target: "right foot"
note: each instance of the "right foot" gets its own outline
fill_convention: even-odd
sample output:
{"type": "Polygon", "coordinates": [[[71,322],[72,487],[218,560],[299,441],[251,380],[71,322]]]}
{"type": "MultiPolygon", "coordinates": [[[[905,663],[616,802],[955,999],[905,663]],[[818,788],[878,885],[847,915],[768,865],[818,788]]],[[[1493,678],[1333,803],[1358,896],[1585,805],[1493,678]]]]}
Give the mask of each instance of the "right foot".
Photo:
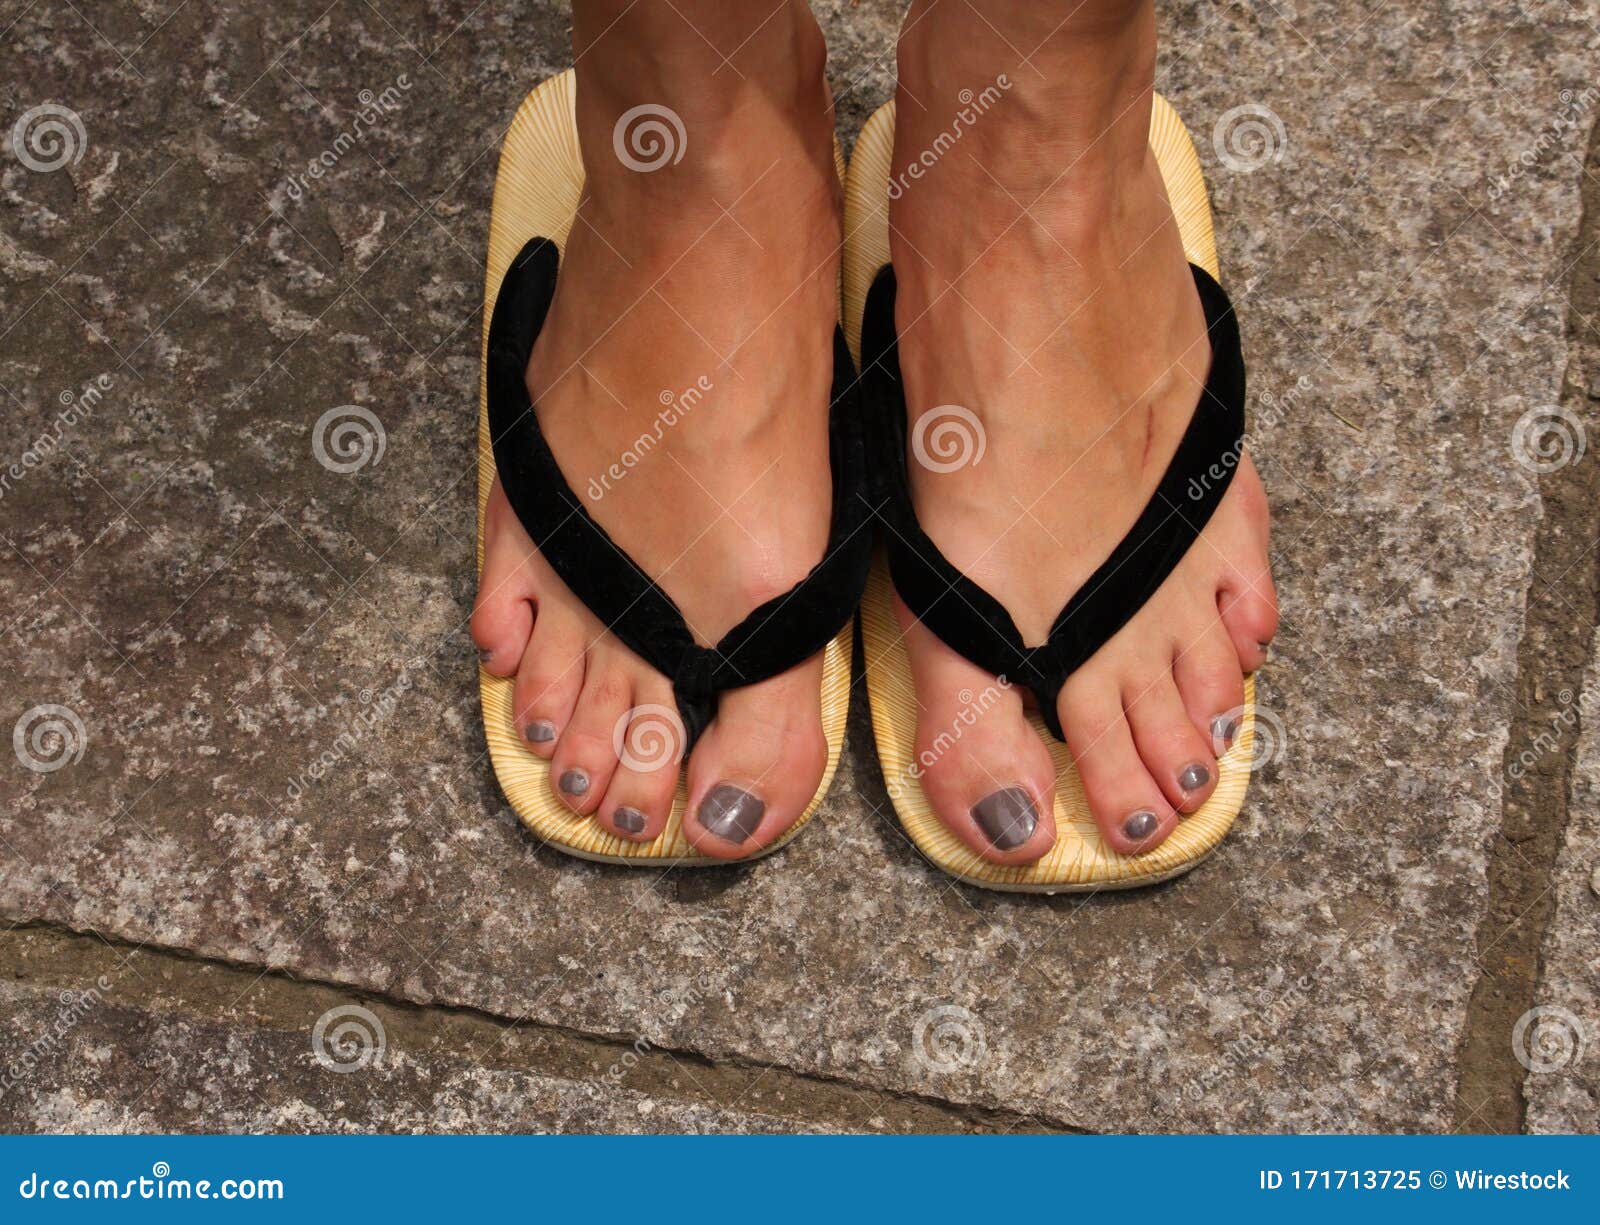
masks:
{"type": "MultiPolygon", "coordinates": [[[[617,2],[577,7],[578,124],[586,171],[585,193],[563,254],[557,292],[529,363],[528,380],[540,425],[569,485],[612,538],[674,600],[699,643],[711,645],[761,603],[792,588],[823,555],[830,529],[829,409],[841,223],[821,34],[803,4],[776,3],[777,12],[716,12],[690,30],[670,4],[617,2]],[[658,151],[616,129],[623,114],[638,106],[670,107],[686,135],[682,159],[653,170],[633,169],[658,151]]],[[[670,816],[680,765],[652,736],[681,733],[671,683],[606,631],[552,571],[522,528],[496,480],[487,508],[485,557],[471,629],[488,672],[515,679],[513,711],[528,750],[550,761],[551,790],[560,801],[622,839],[644,843],[660,835],[670,816]]],[[[684,834],[697,851],[719,858],[744,858],[780,839],[810,804],[825,768],[820,654],[771,680],[728,691],[689,758],[684,834]]]]}

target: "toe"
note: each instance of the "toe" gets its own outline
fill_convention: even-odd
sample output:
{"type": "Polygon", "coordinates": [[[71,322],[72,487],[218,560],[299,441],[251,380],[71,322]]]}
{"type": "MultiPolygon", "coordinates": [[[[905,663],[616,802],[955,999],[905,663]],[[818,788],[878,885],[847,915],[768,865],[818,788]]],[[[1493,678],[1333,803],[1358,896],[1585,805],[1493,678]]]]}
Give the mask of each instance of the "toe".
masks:
{"type": "Polygon", "coordinates": [[[568,724],[560,734],[551,760],[550,783],[555,796],[576,812],[586,815],[594,813],[601,803],[618,762],[618,746],[627,724],[632,694],[629,658],[623,649],[603,642],[591,646],[582,688],[568,724]]]}
{"type": "Polygon", "coordinates": [[[1214,790],[1217,770],[1215,757],[1206,737],[1202,736],[1189,716],[1172,673],[1168,670],[1124,688],[1123,696],[1124,711],[1135,746],[1144,765],[1172,806],[1184,814],[1198,809],[1214,790]]]}
{"type": "Polygon", "coordinates": [[[523,741],[531,751],[548,759],[554,754],[559,736],[569,724],[585,679],[586,642],[581,620],[551,599],[539,612],[519,666],[513,697],[513,709],[523,741]]]}
{"type": "Polygon", "coordinates": [[[627,725],[620,739],[619,760],[597,814],[597,822],[617,836],[630,841],[649,842],[660,835],[670,816],[686,739],[684,725],[676,710],[670,686],[657,675],[637,686],[640,700],[627,714],[627,725]]]}
{"type": "Polygon", "coordinates": [[[775,843],[800,817],[813,800],[826,764],[828,748],[820,718],[821,656],[765,682],[729,691],[722,696],[715,717],[697,744],[689,760],[688,808],[684,821],[684,836],[700,852],[721,859],[742,859],[775,843]]]}
{"type": "Polygon", "coordinates": [[[1056,841],[1053,813],[1055,770],[1048,750],[1025,716],[1021,693],[955,653],[900,606],[897,610],[911,663],[919,704],[915,758],[906,778],[888,779],[892,796],[899,788],[920,785],[940,821],[973,852],[989,862],[1008,866],[1029,863],[1041,858],[1056,841]]]}
{"type": "Polygon", "coordinates": [[[470,634],[477,648],[481,665],[494,676],[506,677],[515,672],[523,655],[534,619],[530,598],[533,594],[533,576],[523,544],[512,534],[501,529],[491,501],[484,565],[470,622],[470,634]]]}
{"type": "Polygon", "coordinates": [[[1119,854],[1131,855],[1146,852],[1159,845],[1177,824],[1178,814],[1143,763],[1124,712],[1118,684],[1091,666],[1070,677],[1059,699],[1058,712],[1094,818],[1105,843],[1119,854]]]}
{"type": "Polygon", "coordinates": [[[1235,649],[1240,667],[1246,672],[1253,671],[1264,663],[1279,626],[1277,598],[1270,572],[1264,561],[1256,573],[1234,575],[1218,593],[1218,608],[1222,622],[1235,649]]]}
{"type": "Polygon", "coordinates": [[[1218,757],[1230,747],[1242,717],[1244,701],[1243,676],[1236,647],[1221,621],[1215,619],[1178,655],[1173,672],[1184,706],[1193,724],[1218,757]]]}

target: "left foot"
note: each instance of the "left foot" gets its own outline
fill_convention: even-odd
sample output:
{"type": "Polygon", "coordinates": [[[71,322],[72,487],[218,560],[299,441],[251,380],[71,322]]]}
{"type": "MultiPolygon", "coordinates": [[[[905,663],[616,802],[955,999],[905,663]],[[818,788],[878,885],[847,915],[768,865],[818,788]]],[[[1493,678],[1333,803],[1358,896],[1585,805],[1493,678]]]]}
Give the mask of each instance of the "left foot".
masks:
{"type": "MultiPolygon", "coordinates": [[[[1009,75],[1010,89],[890,205],[891,249],[898,285],[896,312],[910,436],[925,413],[954,403],[976,415],[985,445],[982,462],[939,471],[907,458],[918,519],[947,558],[1009,609],[1026,643],[1043,643],[1060,609],[1107,557],[1153,494],[1195,409],[1211,361],[1204,317],[1159,170],[1148,146],[1154,63],[1154,15],[1147,2],[1086,0],[1072,19],[1021,8],[1018,20],[1043,25],[1010,41],[1039,50],[1009,75]]],[[[1243,699],[1243,676],[1261,664],[1277,627],[1264,490],[1245,456],[1223,501],[1183,560],[1147,604],[1062,687],[1057,709],[1101,836],[1119,854],[1150,851],[1210,796],[1243,699]]],[[[1053,845],[1054,768],[1015,691],[1006,691],[953,746],[932,755],[923,786],[941,820],[976,853],[1001,865],[1032,862],[1053,845]]],[[[1017,59],[988,23],[969,10],[922,14],[917,4],[902,37],[893,172],[911,165],[949,129],[958,94],[994,81],[994,66],[1017,59]]],[[[897,599],[920,705],[917,750],[921,757],[995,681],[918,624],[897,599]]]]}

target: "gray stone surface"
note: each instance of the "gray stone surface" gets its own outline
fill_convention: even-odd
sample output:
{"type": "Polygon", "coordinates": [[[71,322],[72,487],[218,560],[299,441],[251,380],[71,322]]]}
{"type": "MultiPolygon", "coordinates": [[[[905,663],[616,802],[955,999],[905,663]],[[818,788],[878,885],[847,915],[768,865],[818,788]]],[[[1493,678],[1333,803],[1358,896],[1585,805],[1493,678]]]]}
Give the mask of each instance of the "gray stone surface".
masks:
{"type": "Polygon", "coordinates": [[[604,1078],[578,1081],[500,1069],[475,1061],[414,1054],[391,1043],[374,1016],[339,1015],[328,1027],[353,1026],[345,1046],[325,1041],[320,1058],[312,1042],[313,1017],[305,1027],[287,1030],[260,1024],[229,1024],[125,1003],[111,977],[78,988],[50,992],[0,982],[0,1040],[7,1049],[9,1067],[0,1086],[0,1132],[156,1133],[175,1130],[219,1132],[644,1132],[649,1133],[786,1132],[809,1128],[801,1121],[660,1099],[604,1078]]]}
{"type": "MultiPolygon", "coordinates": [[[[4,16],[3,124],[47,100],[78,109],[88,138],[74,167],[37,174],[0,147],[0,379],[12,452],[55,429],[62,395],[109,376],[100,406],[0,496],[6,725],[42,703],[66,706],[81,723],[82,756],[48,773],[0,763],[0,911],[383,992],[980,1105],[1092,1129],[1433,1129],[1448,1126],[1492,834],[1537,497],[1509,442],[1522,413],[1555,400],[1565,357],[1563,267],[1578,223],[1577,165],[1594,109],[1564,126],[1562,94],[1595,80],[1600,39],[1572,5],[1208,5],[1167,5],[1161,83],[1197,135],[1258,393],[1256,451],[1273,498],[1285,629],[1259,694],[1284,750],[1262,769],[1239,828],[1214,862],[1169,887],[1091,900],[1005,898],[955,886],[918,859],[892,821],[860,714],[827,810],[786,853],[745,870],[640,874],[576,863],[530,841],[499,796],[483,751],[470,642],[473,431],[482,257],[499,131],[527,87],[568,60],[565,14],[547,5],[191,2],[183,6],[114,6],[89,25],[70,7],[46,2],[4,16]],[[382,461],[343,475],[313,461],[311,430],[325,410],[349,403],[377,414],[388,440],[382,461]],[[1245,103],[1270,107],[1286,133],[1281,159],[1247,173],[1220,164],[1211,135],[1221,115],[1245,103]],[[288,184],[351,124],[361,91],[399,86],[399,107],[297,197],[288,184]],[[942,1024],[955,1043],[918,1046],[942,1024]]],[[[888,95],[894,4],[828,5],[836,84],[850,125],[888,95]]],[[[449,1109],[500,1091],[464,1078],[449,1109]]],[[[135,1118],[121,1099],[104,1106],[109,1126],[135,1118]]]]}
{"type": "Polygon", "coordinates": [[[1556,895],[1555,915],[1543,942],[1536,1012],[1528,1017],[1517,1048],[1531,1070],[1524,1087],[1529,1130],[1544,1132],[1600,1132],[1600,666],[1592,665],[1582,693],[1562,707],[1565,717],[1577,714],[1582,729],[1573,774],[1566,838],[1552,885],[1556,895]]]}

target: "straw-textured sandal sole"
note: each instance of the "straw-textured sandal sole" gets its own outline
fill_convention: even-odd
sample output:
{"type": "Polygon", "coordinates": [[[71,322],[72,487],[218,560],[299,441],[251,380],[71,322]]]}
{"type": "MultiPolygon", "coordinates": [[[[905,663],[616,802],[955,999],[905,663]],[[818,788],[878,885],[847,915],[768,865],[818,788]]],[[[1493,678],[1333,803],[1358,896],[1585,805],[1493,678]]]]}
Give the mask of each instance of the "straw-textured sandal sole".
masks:
{"type": "MultiPolygon", "coordinates": [[[[1183,819],[1162,845],[1140,856],[1122,856],[1105,845],[1090,813],[1077,770],[1065,746],[1051,737],[1036,714],[1030,720],[1051,751],[1057,776],[1054,812],[1058,838],[1050,851],[1034,864],[1006,867],[984,861],[949,830],[935,814],[919,782],[924,765],[916,760],[915,741],[918,708],[907,653],[891,607],[892,587],[882,558],[875,563],[862,606],[867,688],[878,757],[899,819],[919,850],[938,867],[965,882],[1000,891],[1050,893],[1125,889],[1155,884],[1183,874],[1214,852],[1238,816],[1248,785],[1255,739],[1254,680],[1245,677],[1245,702],[1235,743],[1220,759],[1217,789],[1202,808],[1183,819]]],[[[843,276],[845,332],[859,364],[862,312],[874,275],[889,260],[888,193],[894,130],[893,101],[869,118],[853,151],[846,178],[845,203],[847,244],[843,276]]],[[[1150,137],[1189,259],[1216,277],[1218,269],[1209,204],[1199,161],[1182,121],[1163,97],[1155,96],[1150,137]]]]}
{"type": "MultiPolygon", "coordinates": [[[[488,425],[486,368],[488,321],[505,272],[521,247],[533,236],[550,237],[563,251],[585,182],[574,113],[575,75],[569,70],[540,84],[522,101],[503,142],[493,199],[485,291],[484,360],[480,366],[477,563],[480,575],[483,563],[485,510],[496,472],[488,425]]],[[[513,682],[480,670],[480,695],[487,745],[500,786],[522,823],[538,837],[565,852],[588,860],[644,866],[711,866],[729,863],[697,852],[683,835],[682,821],[687,799],[685,778],[681,775],[669,821],[661,835],[646,844],[622,840],[602,829],[592,818],[573,814],[551,791],[548,762],[527,750],[513,722],[513,682]]],[[[829,753],[821,783],[804,813],[773,846],[734,862],[746,863],[779,850],[806,825],[822,802],[836,771],[845,735],[851,676],[851,627],[847,625],[824,649],[820,710],[829,753]]]]}

